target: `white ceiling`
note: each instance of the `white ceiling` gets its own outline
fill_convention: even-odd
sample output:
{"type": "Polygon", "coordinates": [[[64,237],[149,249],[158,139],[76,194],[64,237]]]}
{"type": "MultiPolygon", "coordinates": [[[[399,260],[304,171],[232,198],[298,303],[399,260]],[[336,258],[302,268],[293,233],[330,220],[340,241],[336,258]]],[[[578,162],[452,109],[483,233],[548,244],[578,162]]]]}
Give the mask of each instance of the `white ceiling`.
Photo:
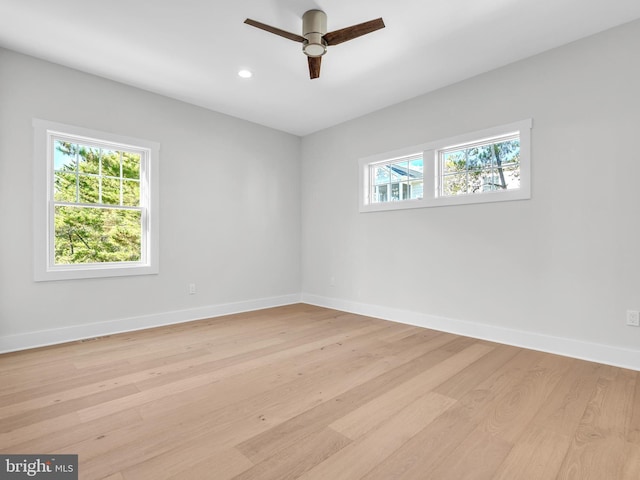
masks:
{"type": "Polygon", "coordinates": [[[640,0],[229,0],[0,0],[0,46],[302,136],[433,90],[640,17],[640,0]],[[330,47],[322,62],[321,78],[310,81],[306,59],[299,44],[242,23],[248,17],[301,35],[301,14],[313,8],[327,12],[329,32],[383,16],[386,28],[343,44],[330,47]],[[236,73],[243,67],[255,73],[252,79],[240,79],[236,73]]]}

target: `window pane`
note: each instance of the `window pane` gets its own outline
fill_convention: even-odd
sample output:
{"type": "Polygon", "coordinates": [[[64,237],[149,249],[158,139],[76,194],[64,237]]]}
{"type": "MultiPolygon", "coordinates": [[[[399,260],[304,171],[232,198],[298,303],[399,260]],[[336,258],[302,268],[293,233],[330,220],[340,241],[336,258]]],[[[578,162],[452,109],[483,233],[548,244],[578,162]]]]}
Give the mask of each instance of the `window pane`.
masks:
{"type": "Polygon", "coordinates": [[[503,165],[514,164],[519,162],[520,152],[520,141],[521,140],[517,139],[507,141],[498,143],[497,142],[495,152],[499,157],[500,163],[503,165]]]}
{"type": "Polygon", "coordinates": [[[467,183],[466,174],[455,174],[443,177],[442,188],[442,195],[447,196],[451,196],[463,194],[467,194],[467,183]]]}
{"type": "Polygon", "coordinates": [[[135,179],[140,179],[140,154],[131,153],[127,152],[123,152],[122,157],[122,175],[124,178],[135,179]]]}
{"type": "Polygon", "coordinates": [[[82,146],[79,149],[79,154],[78,158],[79,162],[79,171],[82,173],[99,174],[100,170],[100,149],[82,146]]]}
{"type": "Polygon", "coordinates": [[[99,203],[99,177],[95,176],[79,175],[78,181],[79,189],[79,199],[80,203],[99,203]]]}
{"type": "Polygon", "coordinates": [[[389,165],[391,172],[391,181],[393,182],[402,181],[406,181],[408,177],[408,162],[400,162],[389,165]]]}
{"type": "Polygon", "coordinates": [[[382,166],[373,166],[373,180],[375,185],[377,185],[389,183],[390,177],[389,173],[389,169],[387,165],[382,166]]]}
{"type": "Polygon", "coordinates": [[[453,152],[446,152],[442,154],[442,165],[443,173],[450,173],[464,171],[466,170],[466,160],[465,156],[464,151],[455,151],[453,152]]]}
{"type": "Polygon", "coordinates": [[[467,193],[481,193],[483,186],[483,180],[484,176],[488,171],[476,170],[468,171],[467,178],[468,183],[467,188],[467,193]]]}
{"type": "Polygon", "coordinates": [[[109,205],[120,205],[120,180],[111,178],[102,178],[102,199],[101,203],[109,205]]]}
{"type": "Polygon", "coordinates": [[[506,188],[506,185],[503,184],[499,169],[494,168],[483,173],[481,180],[481,189],[483,192],[488,191],[502,190],[506,188]]]}
{"type": "Polygon", "coordinates": [[[126,262],[141,261],[141,212],[136,210],[105,209],[85,207],[55,206],[55,265],[113,262],[126,262]]]}
{"type": "Polygon", "coordinates": [[[72,173],[56,173],[54,181],[54,200],[66,202],[76,202],[76,175],[72,173]]]}
{"type": "Polygon", "coordinates": [[[410,199],[419,199],[423,198],[423,196],[424,186],[422,181],[415,181],[410,183],[410,199]]]}
{"type": "Polygon", "coordinates": [[[115,151],[107,150],[102,150],[102,175],[107,176],[120,177],[120,156],[119,152],[115,151]]]}
{"type": "Polygon", "coordinates": [[[54,157],[54,169],[57,171],[68,171],[75,172],[76,168],[76,153],[79,147],[69,142],[63,142],[59,140],[55,140],[53,153],[54,157]]]}
{"type": "Polygon", "coordinates": [[[388,185],[379,185],[381,186],[376,186],[374,190],[373,201],[375,203],[387,202],[388,200],[388,185]]]}
{"type": "Polygon", "coordinates": [[[400,192],[400,200],[406,200],[410,198],[410,185],[406,183],[401,183],[399,188],[400,192]]]}
{"type": "Polygon", "coordinates": [[[390,202],[391,201],[397,201],[401,199],[400,194],[401,196],[400,189],[400,184],[398,183],[393,183],[395,184],[391,184],[390,202]]]}
{"type": "Polygon", "coordinates": [[[495,163],[492,151],[492,145],[486,145],[467,149],[467,161],[468,169],[471,170],[486,169],[491,167],[495,163]]]}
{"type": "Polygon", "coordinates": [[[140,184],[138,181],[128,180],[123,180],[123,205],[128,206],[139,206],[140,202],[140,184]]]}
{"type": "Polygon", "coordinates": [[[520,166],[518,165],[510,166],[502,169],[506,185],[506,189],[510,190],[515,189],[519,189],[521,185],[520,178],[520,166]]]}
{"type": "Polygon", "coordinates": [[[409,162],[409,178],[423,178],[424,174],[423,163],[423,158],[418,158],[420,159],[415,159],[409,162]]]}

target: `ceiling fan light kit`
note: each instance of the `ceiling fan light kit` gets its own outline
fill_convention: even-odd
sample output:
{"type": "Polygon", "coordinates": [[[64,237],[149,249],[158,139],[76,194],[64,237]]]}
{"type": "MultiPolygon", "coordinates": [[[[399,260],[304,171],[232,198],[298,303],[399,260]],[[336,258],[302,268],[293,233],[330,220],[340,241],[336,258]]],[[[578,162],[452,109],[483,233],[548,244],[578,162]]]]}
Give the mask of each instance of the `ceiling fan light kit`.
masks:
{"type": "Polygon", "coordinates": [[[302,16],[302,36],[273,27],[247,18],[244,23],[294,41],[302,43],[302,50],[308,58],[309,73],[311,79],[318,78],[320,74],[321,57],[327,52],[327,47],[345,42],[385,27],[383,20],[380,18],[327,33],[327,15],[322,10],[309,10],[302,16]]]}
{"type": "Polygon", "coordinates": [[[327,44],[323,37],[327,32],[327,16],[323,11],[317,10],[308,10],[303,16],[303,36],[306,40],[303,44],[303,52],[310,57],[319,57],[325,54],[327,50],[327,44]]]}

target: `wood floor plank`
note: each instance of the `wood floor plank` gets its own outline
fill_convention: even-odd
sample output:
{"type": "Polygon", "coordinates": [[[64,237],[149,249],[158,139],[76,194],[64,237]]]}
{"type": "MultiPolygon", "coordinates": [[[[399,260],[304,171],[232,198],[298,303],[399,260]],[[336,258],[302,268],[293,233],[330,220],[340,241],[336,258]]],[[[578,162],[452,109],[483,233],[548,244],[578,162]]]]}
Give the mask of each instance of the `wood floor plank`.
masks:
{"type": "Polygon", "coordinates": [[[1,390],[4,394],[0,394],[0,407],[4,408],[8,406],[15,408],[27,402],[40,401],[40,397],[52,396],[54,401],[59,398],[54,395],[63,393],[68,396],[68,392],[78,388],[83,389],[90,385],[97,383],[99,387],[106,382],[116,382],[122,377],[147,370],[149,374],[157,369],[169,364],[187,361],[209,354],[209,350],[195,350],[176,355],[160,356],[146,363],[132,367],[128,362],[120,360],[114,361],[108,365],[86,371],[68,371],[63,383],[59,380],[33,383],[28,382],[19,384],[13,382],[5,384],[1,390]]]}
{"type": "Polygon", "coordinates": [[[627,443],[625,453],[625,462],[624,462],[622,478],[624,480],[636,480],[640,478],[640,445],[632,443],[627,443]]]}
{"type": "Polygon", "coordinates": [[[519,348],[502,345],[494,345],[494,349],[465,368],[435,388],[434,391],[441,394],[449,397],[458,399],[467,394],[469,390],[483,381],[486,377],[486,372],[491,372],[501,367],[519,352],[519,348]]]}
{"type": "Polygon", "coordinates": [[[80,410],[97,404],[100,405],[116,399],[126,398],[139,393],[139,389],[134,385],[125,385],[122,386],[92,393],[65,401],[44,405],[39,408],[32,408],[17,414],[0,418],[0,433],[7,433],[24,424],[35,423],[46,420],[80,410]]]}
{"type": "Polygon", "coordinates": [[[434,470],[429,472],[428,478],[443,480],[492,480],[498,467],[502,464],[512,448],[512,444],[481,429],[477,428],[463,439],[434,470]]]}
{"type": "Polygon", "coordinates": [[[546,355],[529,370],[523,379],[512,387],[506,394],[495,400],[491,409],[483,418],[481,428],[492,435],[497,436],[510,443],[514,443],[535,417],[562,378],[567,368],[567,361],[551,355],[546,355]]]}
{"type": "MultiPolygon", "coordinates": [[[[232,479],[253,466],[245,457],[235,450],[231,449],[226,451],[216,452],[207,455],[197,463],[187,467],[177,474],[170,476],[161,475],[155,478],[159,480],[164,479],[170,480],[203,479],[228,480],[232,479]]],[[[137,477],[127,477],[126,480],[137,480],[137,477]]]]}
{"type": "Polygon", "coordinates": [[[498,469],[491,477],[496,480],[551,480],[555,479],[571,442],[571,438],[535,425],[526,431],[511,450],[498,469]]]}
{"type": "Polygon", "coordinates": [[[635,444],[640,446],[640,374],[636,374],[636,380],[635,391],[633,400],[632,405],[632,409],[631,418],[627,434],[627,441],[635,444]]]}
{"type": "MultiPolygon", "coordinates": [[[[205,459],[215,459],[216,463],[210,463],[212,477],[221,470],[230,470],[232,477],[245,469],[254,466],[250,461],[234,448],[218,448],[205,441],[191,441],[185,440],[180,446],[171,450],[149,458],[120,471],[125,479],[140,480],[154,480],[181,475],[205,459]],[[222,464],[227,466],[221,468],[222,464]]],[[[95,468],[103,467],[103,462],[94,461],[95,468]]]]}
{"type": "MultiPolygon", "coordinates": [[[[26,423],[19,425],[15,425],[12,430],[5,433],[0,433],[0,449],[4,450],[9,448],[14,445],[26,443],[33,439],[41,438],[44,436],[55,436],[56,432],[70,428],[76,427],[82,423],[76,411],[63,415],[33,423],[26,423]]],[[[28,449],[36,454],[37,451],[28,449]]],[[[29,452],[20,452],[24,454],[29,452]]]]}
{"type": "Polygon", "coordinates": [[[570,447],[558,474],[558,479],[570,479],[593,480],[605,478],[624,478],[625,462],[626,462],[625,451],[627,444],[625,437],[630,423],[633,395],[635,387],[636,372],[610,367],[604,367],[605,374],[601,375],[583,416],[577,428],[570,447]]]}
{"type": "Polygon", "coordinates": [[[366,436],[349,445],[298,478],[302,480],[324,480],[330,478],[336,480],[348,480],[361,478],[376,465],[390,455],[452,405],[454,400],[434,393],[430,393],[415,400],[381,424],[372,435],[366,436]]]}
{"type": "Polygon", "coordinates": [[[532,422],[546,430],[550,430],[564,436],[573,436],[582,418],[593,393],[600,375],[601,366],[595,363],[562,359],[562,361],[567,367],[564,374],[556,386],[543,403],[541,408],[534,418],[532,422]]]}
{"type": "Polygon", "coordinates": [[[0,450],[4,453],[78,453],[81,480],[207,479],[226,480],[337,479],[359,480],[560,479],[635,480],[640,477],[640,373],[304,304],[299,304],[0,355],[0,450]]]}
{"type": "Polygon", "coordinates": [[[123,476],[120,472],[117,472],[113,474],[106,477],[102,477],[104,478],[100,480],[125,480],[123,476]]]}
{"type": "Polygon", "coordinates": [[[400,409],[427,393],[450,377],[490,352],[494,348],[477,344],[470,346],[464,350],[453,355],[440,363],[381,395],[345,416],[330,424],[329,427],[352,439],[360,437],[400,409]]]}
{"type": "Polygon", "coordinates": [[[20,431],[14,431],[3,438],[6,442],[3,451],[7,453],[17,453],[29,451],[38,452],[61,452],[70,451],[69,446],[85,442],[99,441],[105,438],[108,433],[118,429],[122,429],[142,422],[142,418],[136,409],[130,409],[121,411],[109,416],[103,417],[94,421],[82,423],[78,422],[64,426],[64,418],[62,423],[48,429],[43,428],[41,423],[32,424],[36,428],[30,428],[28,432],[20,431]]]}
{"type": "Polygon", "coordinates": [[[329,428],[325,428],[307,437],[293,448],[281,451],[257,464],[253,467],[236,476],[233,480],[290,480],[297,479],[303,474],[341,450],[351,443],[350,439],[329,428]]]}

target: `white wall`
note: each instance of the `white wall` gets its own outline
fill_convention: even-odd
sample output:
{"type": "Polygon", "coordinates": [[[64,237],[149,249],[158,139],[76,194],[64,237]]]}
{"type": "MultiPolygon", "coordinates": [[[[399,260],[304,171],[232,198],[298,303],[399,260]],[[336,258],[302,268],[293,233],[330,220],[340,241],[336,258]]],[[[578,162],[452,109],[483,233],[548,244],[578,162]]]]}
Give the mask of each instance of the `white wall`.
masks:
{"type": "Polygon", "coordinates": [[[640,65],[638,53],[640,22],[634,22],[303,138],[302,253],[303,300],[505,341],[640,368],[640,329],[625,326],[626,308],[640,309],[640,93],[640,65]],[[532,200],[373,213],[358,213],[357,182],[358,158],[532,117],[532,200]]]}
{"type": "Polygon", "coordinates": [[[300,287],[300,204],[300,138],[6,50],[0,50],[0,351],[167,322],[196,318],[226,312],[298,300],[300,287]],[[160,171],[160,274],[152,276],[34,283],[32,272],[32,117],[157,141],[161,144],[160,171]],[[197,295],[187,295],[187,283],[197,283],[197,295]]]}

